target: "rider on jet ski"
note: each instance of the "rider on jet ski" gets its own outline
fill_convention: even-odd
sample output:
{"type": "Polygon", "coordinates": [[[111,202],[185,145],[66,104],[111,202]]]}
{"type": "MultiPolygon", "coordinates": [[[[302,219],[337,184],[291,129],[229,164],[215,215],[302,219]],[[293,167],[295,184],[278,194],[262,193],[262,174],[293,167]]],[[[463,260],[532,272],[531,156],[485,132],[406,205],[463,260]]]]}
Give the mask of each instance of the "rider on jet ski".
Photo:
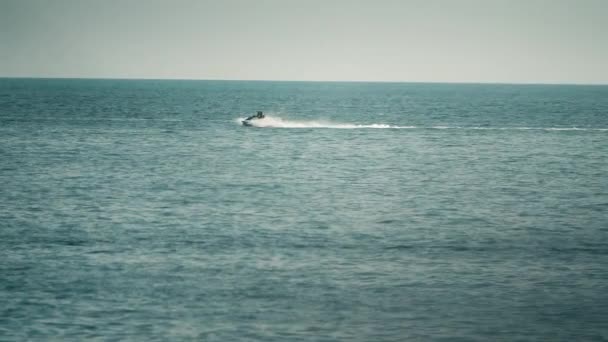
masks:
{"type": "Polygon", "coordinates": [[[254,119],[263,119],[265,116],[262,111],[257,111],[257,114],[251,116],[244,120],[247,121],[254,119]]]}

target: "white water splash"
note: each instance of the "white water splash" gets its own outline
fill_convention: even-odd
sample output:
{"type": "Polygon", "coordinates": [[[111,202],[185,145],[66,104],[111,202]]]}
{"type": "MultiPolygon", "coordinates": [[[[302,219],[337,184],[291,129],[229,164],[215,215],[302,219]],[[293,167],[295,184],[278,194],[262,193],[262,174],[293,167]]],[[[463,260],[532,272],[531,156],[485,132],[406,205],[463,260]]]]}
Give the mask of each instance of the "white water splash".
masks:
{"type": "MultiPolygon", "coordinates": [[[[590,128],[568,127],[500,127],[460,126],[404,126],[384,124],[379,123],[369,124],[340,123],[324,120],[290,120],[267,115],[262,119],[256,119],[249,121],[253,127],[266,128],[319,128],[342,129],[414,129],[453,130],[514,130],[559,131],[608,131],[608,128],[590,128]]],[[[240,125],[245,117],[234,120],[240,125]]]]}
{"type": "MultiPolygon", "coordinates": [[[[255,127],[287,128],[322,128],[345,129],[358,129],[362,128],[383,129],[393,129],[416,128],[415,126],[399,126],[384,124],[368,124],[366,125],[362,124],[340,123],[322,120],[288,120],[276,117],[266,115],[264,119],[255,119],[250,121],[251,125],[255,127]]],[[[241,123],[245,118],[239,118],[237,122],[241,123]]]]}

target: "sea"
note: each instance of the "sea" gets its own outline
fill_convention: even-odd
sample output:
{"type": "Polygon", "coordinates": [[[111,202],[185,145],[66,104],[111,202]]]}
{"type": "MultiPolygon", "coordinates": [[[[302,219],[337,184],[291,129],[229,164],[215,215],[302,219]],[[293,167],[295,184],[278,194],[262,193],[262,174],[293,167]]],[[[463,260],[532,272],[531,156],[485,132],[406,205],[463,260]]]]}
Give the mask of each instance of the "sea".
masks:
{"type": "Polygon", "coordinates": [[[405,83],[154,80],[0,78],[0,341],[608,341],[608,86],[405,83]],[[267,116],[245,128],[240,121],[260,110],[267,116]]]}

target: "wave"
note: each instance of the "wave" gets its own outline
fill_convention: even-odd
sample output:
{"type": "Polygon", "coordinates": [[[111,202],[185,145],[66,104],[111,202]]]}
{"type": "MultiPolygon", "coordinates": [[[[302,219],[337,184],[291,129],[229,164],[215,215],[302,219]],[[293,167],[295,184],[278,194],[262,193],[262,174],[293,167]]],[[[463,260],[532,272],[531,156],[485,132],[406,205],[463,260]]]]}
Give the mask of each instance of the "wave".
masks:
{"type": "MultiPolygon", "coordinates": [[[[341,123],[324,120],[290,120],[267,115],[264,119],[251,120],[252,126],[262,128],[319,128],[342,129],[410,129],[459,130],[527,130],[550,131],[608,131],[608,128],[590,128],[568,127],[496,127],[474,126],[407,126],[393,125],[381,123],[363,124],[345,123],[341,123]]],[[[242,117],[235,120],[239,125],[246,118],[242,117]]]]}

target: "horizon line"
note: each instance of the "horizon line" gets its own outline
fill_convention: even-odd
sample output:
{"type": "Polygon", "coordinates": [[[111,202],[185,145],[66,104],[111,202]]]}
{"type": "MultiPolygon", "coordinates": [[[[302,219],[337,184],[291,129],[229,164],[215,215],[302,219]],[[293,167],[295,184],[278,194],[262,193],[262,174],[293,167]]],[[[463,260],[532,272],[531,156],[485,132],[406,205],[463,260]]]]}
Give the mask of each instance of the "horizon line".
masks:
{"type": "Polygon", "coordinates": [[[531,85],[562,86],[566,85],[575,86],[608,86],[608,82],[589,83],[579,82],[544,82],[540,81],[526,82],[481,81],[399,81],[377,80],[300,80],[296,79],[292,80],[278,79],[234,79],[228,78],[224,79],[214,78],[178,78],[134,77],[93,77],[47,76],[0,76],[0,79],[30,79],[53,80],[113,80],[136,81],[215,81],[238,82],[288,82],[311,83],[382,83],[405,84],[451,84],[474,85],[531,85]]]}

